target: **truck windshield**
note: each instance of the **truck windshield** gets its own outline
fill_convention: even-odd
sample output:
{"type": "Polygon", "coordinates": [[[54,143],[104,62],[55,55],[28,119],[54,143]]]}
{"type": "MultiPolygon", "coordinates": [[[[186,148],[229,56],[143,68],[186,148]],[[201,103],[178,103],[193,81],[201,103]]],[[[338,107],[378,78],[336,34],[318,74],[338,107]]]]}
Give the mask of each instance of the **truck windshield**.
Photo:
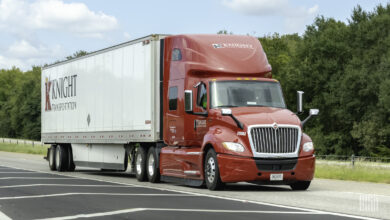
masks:
{"type": "Polygon", "coordinates": [[[276,82],[246,81],[224,81],[210,82],[211,108],[233,107],[252,106],[263,106],[281,108],[286,108],[284,101],[281,89],[280,84],[276,82]]]}

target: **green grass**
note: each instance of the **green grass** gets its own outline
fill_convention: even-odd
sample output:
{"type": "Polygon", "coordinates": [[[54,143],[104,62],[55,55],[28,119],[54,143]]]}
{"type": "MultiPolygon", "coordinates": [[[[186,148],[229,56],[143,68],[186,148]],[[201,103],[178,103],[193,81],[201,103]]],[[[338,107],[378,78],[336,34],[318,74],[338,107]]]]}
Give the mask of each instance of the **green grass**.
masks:
{"type": "Polygon", "coordinates": [[[343,180],[347,180],[367,182],[384,183],[390,184],[390,167],[380,167],[370,166],[366,164],[355,164],[354,168],[351,165],[318,163],[316,163],[315,177],[318,178],[332,179],[343,180]]]}
{"type": "Polygon", "coordinates": [[[30,144],[25,144],[27,145],[22,144],[6,143],[0,143],[0,151],[12,152],[23,153],[31,154],[46,155],[47,149],[48,147],[44,145],[45,146],[37,145],[33,146],[30,144]]]}

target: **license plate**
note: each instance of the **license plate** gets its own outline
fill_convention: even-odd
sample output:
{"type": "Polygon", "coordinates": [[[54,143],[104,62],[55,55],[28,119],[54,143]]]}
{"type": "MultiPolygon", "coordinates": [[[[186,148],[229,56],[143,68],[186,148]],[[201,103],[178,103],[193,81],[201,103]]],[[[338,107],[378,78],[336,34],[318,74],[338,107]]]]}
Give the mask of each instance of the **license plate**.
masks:
{"type": "Polygon", "coordinates": [[[281,174],[271,174],[270,177],[270,181],[279,181],[283,180],[283,173],[279,173],[281,174]]]}

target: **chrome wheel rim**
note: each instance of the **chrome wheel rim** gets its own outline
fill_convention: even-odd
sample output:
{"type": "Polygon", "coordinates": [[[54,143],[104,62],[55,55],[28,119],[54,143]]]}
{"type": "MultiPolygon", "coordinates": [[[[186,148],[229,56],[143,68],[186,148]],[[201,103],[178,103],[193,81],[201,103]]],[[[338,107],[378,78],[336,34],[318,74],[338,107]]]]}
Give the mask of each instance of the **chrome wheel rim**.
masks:
{"type": "Polygon", "coordinates": [[[55,159],[56,167],[57,168],[58,168],[60,163],[60,150],[57,146],[56,150],[55,154],[56,153],[55,157],[56,155],[56,161],[55,159]]]}
{"type": "Polygon", "coordinates": [[[54,161],[54,151],[53,153],[54,148],[53,148],[50,150],[49,161],[50,166],[53,166],[53,161],[54,163],[53,159],[54,161]]]}
{"type": "Polygon", "coordinates": [[[215,167],[216,169],[215,161],[213,157],[210,157],[207,162],[206,169],[207,178],[210,183],[213,183],[215,179],[215,174],[216,170],[215,167]]]}
{"type": "Polygon", "coordinates": [[[150,154],[148,160],[148,172],[150,176],[153,176],[154,175],[154,171],[155,161],[153,155],[154,154],[150,154]]]}
{"type": "Polygon", "coordinates": [[[139,154],[137,154],[136,159],[136,171],[138,175],[140,175],[142,171],[141,165],[142,163],[142,156],[139,154]]]}

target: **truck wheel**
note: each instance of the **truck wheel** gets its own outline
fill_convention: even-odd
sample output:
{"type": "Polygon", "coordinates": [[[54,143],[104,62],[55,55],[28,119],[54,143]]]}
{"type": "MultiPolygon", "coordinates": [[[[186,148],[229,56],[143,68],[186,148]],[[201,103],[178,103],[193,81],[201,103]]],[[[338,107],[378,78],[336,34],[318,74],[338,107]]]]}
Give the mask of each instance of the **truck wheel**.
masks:
{"type": "Polygon", "coordinates": [[[207,153],[204,166],[204,171],[205,181],[208,189],[211,190],[218,190],[223,188],[225,184],[221,181],[220,176],[216,152],[212,149],[210,149],[207,153]]]}
{"type": "Polygon", "coordinates": [[[297,182],[290,185],[290,186],[292,189],[293,190],[307,190],[310,185],[311,181],[299,181],[297,182]]]}
{"type": "Polygon", "coordinates": [[[62,172],[62,171],[66,171],[68,168],[68,162],[69,164],[68,157],[68,152],[66,147],[62,145],[58,145],[56,148],[56,156],[55,158],[56,170],[62,172]]]}
{"type": "Polygon", "coordinates": [[[154,183],[155,183],[159,182],[160,178],[160,173],[158,167],[158,163],[156,151],[155,147],[150,147],[147,156],[147,161],[146,165],[147,169],[147,175],[149,182],[154,183]]]}
{"type": "Polygon", "coordinates": [[[69,145],[67,149],[69,150],[67,150],[68,152],[68,168],[67,170],[71,172],[73,172],[74,171],[76,166],[75,165],[73,159],[72,147],[69,145]]]}
{"type": "Polygon", "coordinates": [[[146,179],[146,153],[144,148],[142,147],[138,147],[136,154],[136,177],[138,181],[145,181],[146,179]]]}
{"type": "Polygon", "coordinates": [[[49,166],[50,170],[54,171],[56,170],[55,155],[56,151],[56,147],[55,145],[51,145],[51,147],[49,149],[49,156],[48,154],[49,166]]]}

